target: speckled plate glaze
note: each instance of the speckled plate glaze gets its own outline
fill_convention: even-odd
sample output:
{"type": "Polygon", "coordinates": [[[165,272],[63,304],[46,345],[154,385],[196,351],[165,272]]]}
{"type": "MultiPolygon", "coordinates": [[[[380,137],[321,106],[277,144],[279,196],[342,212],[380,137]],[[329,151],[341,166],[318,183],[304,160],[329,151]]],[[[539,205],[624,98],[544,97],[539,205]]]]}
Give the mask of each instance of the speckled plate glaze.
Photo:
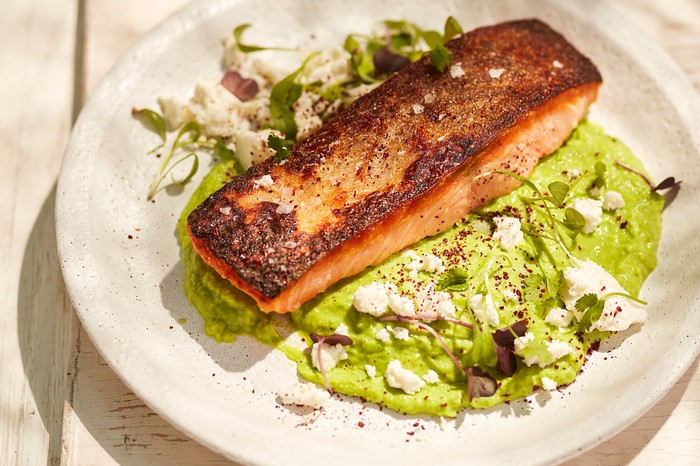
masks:
{"type": "Polygon", "coordinates": [[[241,463],[260,465],[293,465],[325,460],[338,465],[422,464],[535,464],[562,460],[574,456],[618,432],[658,401],[691,364],[700,348],[699,269],[697,263],[700,217],[694,214],[700,202],[697,184],[700,160],[700,100],[667,54],[600,2],[434,0],[354,1],[351,8],[342,0],[216,0],[193,3],[150,32],[122,58],[87,103],[75,127],[66,155],[57,191],[57,227],[59,251],[67,288],[83,325],[110,366],[150,407],[199,442],[241,463]],[[643,297],[649,301],[649,323],[605,343],[575,383],[559,392],[539,393],[525,400],[484,411],[463,412],[456,420],[441,424],[435,418],[402,416],[349,398],[334,398],[320,411],[312,413],[277,406],[276,394],[297,380],[293,364],[279,353],[243,337],[234,344],[217,344],[204,335],[199,317],[182,294],[182,266],[174,232],[177,216],[205,170],[181,192],[162,191],[153,204],[144,198],[159,161],[144,154],[157,141],[129,116],[132,106],[155,106],[156,96],[165,92],[188,95],[199,76],[221,73],[221,39],[240,23],[252,23],[249,42],[311,47],[342,40],[348,32],[366,31],[383,18],[405,18],[426,27],[440,28],[450,13],[467,29],[508,19],[539,17],[563,33],[600,67],[606,83],[590,117],[631,146],[657,180],[672,175],[685,181],[679,194],[666,210],[660,264],[645,286],[643,297]]]}

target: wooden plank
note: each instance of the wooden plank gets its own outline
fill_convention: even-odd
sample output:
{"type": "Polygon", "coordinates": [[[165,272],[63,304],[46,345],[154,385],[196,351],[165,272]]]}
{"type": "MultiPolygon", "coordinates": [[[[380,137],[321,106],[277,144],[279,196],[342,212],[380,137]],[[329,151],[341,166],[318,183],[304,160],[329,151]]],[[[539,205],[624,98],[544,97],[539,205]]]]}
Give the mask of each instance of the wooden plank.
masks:
{"type": "Polygon", "coordinates": [[[65,294],[56,252],[54,224],[54,186],[71,125],[74,50],[77,0],[13,0],[3,2],[3,13],[0,19],[0,100],[0,145],[0,213],[0,363],[2,389],[0,393],[0,463],[5,464],[56,464],[60,456],[66,361],[70,338],[71,315],[65,294]]]}

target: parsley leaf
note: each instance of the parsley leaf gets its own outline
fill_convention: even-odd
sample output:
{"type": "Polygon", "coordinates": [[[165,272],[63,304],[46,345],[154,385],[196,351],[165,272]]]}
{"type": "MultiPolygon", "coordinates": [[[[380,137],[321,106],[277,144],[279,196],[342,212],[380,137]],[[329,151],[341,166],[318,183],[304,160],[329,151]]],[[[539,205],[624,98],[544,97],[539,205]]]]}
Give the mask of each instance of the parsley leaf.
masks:
{"type": "Polygon", "coordinates": [[[291,155],[291,149],[294,145],[294,141],[288,139],[284,139],[280,137],[273,134],[270,134],[267,140],[268,146],[276,152],[275,159],[278,162],[288,159],[291,155]]]}
{"type": "Polygon", "coordinates": [[[442,291],[467,291],[468,281],[470,276],[466,270],[461,268],[451,268],[442,274],[436,286],[436,289],[442,291]]]}
{"type": "Polygon", "coordinates": [[[431,65],[439,71],[442,72],[451,64],[454,58],[453,54],[442,44],[438,44],[430,53],[429,57],[431,65]]]}

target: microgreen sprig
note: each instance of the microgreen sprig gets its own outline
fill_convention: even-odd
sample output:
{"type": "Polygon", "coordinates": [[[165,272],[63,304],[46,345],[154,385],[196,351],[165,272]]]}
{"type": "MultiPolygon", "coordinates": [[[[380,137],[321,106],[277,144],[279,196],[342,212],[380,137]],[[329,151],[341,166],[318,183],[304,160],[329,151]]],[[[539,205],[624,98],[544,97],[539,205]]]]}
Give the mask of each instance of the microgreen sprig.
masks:
{"type": "Polygon", "coordinates": [[[674,188],[680,187],[682,180],[676,181],[675,177],[671,176],[666,178],[656,185],[643,173],[635,168],[616,160],[615,163],[622,168],[636,174],[642,178],[649,186],[652,192],[674,188]]]}
{"type": "Polygon", "coordinates": [[[326,372],[323,363],[322,350],[324,345],[334,346],[338,344],[343,346],[347,346],[353,343],[352,339],[346,335],[336,334],[325,336],[320,335],[312,332],[309,336],[313,342],[317,344],[317,355],[318,367],[321,374],[324,386],[328,392],[332,395],[333,391],[328,380],[326,372]]]}
{"type": "Polygon", "coordinates": [[[273,47],[250,45],[243,43],[242,36],[245,31],[253,25],[250,24],[242,24],[233,29],[233,34],[237,45],[240,51],[244,53],[250,53],[267,50],[286,51],[298,51],[297,49],[280,47],[273,47]]]}
{"type": "Polygon", "coordinates": [[[575,304],[575,309],[580,312],[584,312],[578,324],[578,330],[582,332],[588,331],[593,324],[601,317],[607,299],[614,296],[619,296],[644,305],[648,304],[646,302],[623,292],[612,292],[600,297],[593,293],[588,293],[580,297],[575,304]]]}

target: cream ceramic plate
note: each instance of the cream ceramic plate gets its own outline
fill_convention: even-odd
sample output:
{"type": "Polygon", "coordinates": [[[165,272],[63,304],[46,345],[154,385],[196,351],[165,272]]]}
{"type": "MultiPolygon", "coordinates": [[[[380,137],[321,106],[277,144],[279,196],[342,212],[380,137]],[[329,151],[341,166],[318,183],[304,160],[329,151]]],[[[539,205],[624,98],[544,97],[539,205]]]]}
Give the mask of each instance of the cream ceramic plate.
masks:
{"type": "Polygon", "coordinates": [[[149,406],[198,441],[240,462],[260,465],[299,464],[321,461],[336,464],[386,464],[541,463],[568,458],[615,434],[653,405],[680,377],[698,352],[700,320],[698,305],[700,217],[693,214],[700,203],[697,188],[700,158],[700,100],[667,55],[600,2],[423,0],[387,1],[357,0],[353,2],[309,0],[211,1],[192,4],[149,33],[121,60],[90,99],[76,124],[57,189],[57,223],[59,252],[70,296],[85,328],[111,367],[149,406]],[[311,46],[342,40],[348,32],[367,31],[381,19],[405,18],[426,27],[440,28],[450,13],[467,29],[508,19],[539,17],[563,33],[599,66],[606,82],[591,117],[630,145],[657,179],[672,175],[684,180],[680,193],[664,214],[664,232],[659,265],[642,292],[649,305],[650,322],[623,338],[614,338],[595,354],[575,384],[563,390],[481,412],[466,412],[442,428],[437,420],[401,416],[349,399],[332,399],[321,412],[310,414],[278,407],[275,395],[297,379],[293,365],[280,354],[243,337],[234,344],[217,344],[204,335],[199,317],[182,294],[182,266],[174,233],[177,216],[197,183],[190,183],[182,194],[161,192],[152,204],[144,198],[158,161],[144,155],[155,139],[130,117],[131,106],[155,106],[156,96],[166,91],[186,96],[199,76],[220,73],[221,39],[240,23],[252,23],[249,42],[311,46]]]}

